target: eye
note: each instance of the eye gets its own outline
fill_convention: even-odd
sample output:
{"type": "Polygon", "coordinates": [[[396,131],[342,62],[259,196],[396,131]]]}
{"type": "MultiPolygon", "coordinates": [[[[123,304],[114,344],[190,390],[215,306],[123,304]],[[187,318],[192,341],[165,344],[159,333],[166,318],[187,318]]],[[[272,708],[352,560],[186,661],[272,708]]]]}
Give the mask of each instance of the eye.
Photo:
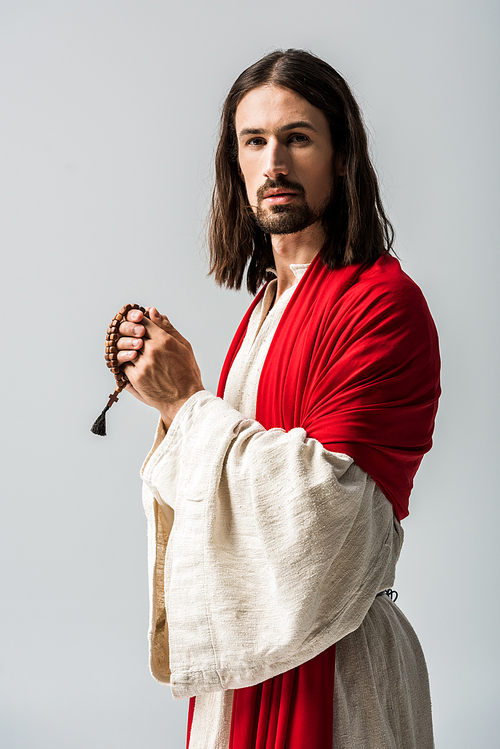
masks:
{"type": "Polygon", "coordinates": [[[265,144],[265,139],[261,137],[257,136],[254,136],[254,137],[248,140],[245,145],[250,146],[260,146],[265,144]]]}
{"type": "Polygon", "coordinates": [[[289,138],[289,142],[296,143],[301,143],[308,142],[310,138],[306,135],[301,133],[293,133],[289,138]]]}

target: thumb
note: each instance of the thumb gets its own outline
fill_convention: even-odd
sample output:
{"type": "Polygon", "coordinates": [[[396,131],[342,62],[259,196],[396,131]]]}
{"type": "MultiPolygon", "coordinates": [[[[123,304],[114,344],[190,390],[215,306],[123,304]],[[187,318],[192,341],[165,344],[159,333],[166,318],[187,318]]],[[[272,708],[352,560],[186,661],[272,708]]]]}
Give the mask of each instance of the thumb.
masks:
{"type": "Polygon", "coordinates": [[[153,307],[148,310],[151,321],[171,336],[184,345],[190,347],[189,343],[174,327],[170,322],[166,315],[160,314],[156,308],[153,307]]]}

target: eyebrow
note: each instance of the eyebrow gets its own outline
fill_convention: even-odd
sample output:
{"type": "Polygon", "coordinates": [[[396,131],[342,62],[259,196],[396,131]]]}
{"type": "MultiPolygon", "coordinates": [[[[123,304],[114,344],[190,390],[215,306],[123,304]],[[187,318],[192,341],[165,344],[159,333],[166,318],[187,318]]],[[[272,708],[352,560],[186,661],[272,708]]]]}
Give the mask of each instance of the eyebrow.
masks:
{"type": "MultiPolygon", "coordinates": [[[[308,129],[317,132],[316,130],[310,122],[304,120],[300,120],[285,125],[278,129],[279,134],[280,133],[295,129],[308,129]]],[[[259,128],[243,128],[238,135],[240,137],[251,134],[252,135],[261,135],[267,132],[263,129],[259,128]]]]}

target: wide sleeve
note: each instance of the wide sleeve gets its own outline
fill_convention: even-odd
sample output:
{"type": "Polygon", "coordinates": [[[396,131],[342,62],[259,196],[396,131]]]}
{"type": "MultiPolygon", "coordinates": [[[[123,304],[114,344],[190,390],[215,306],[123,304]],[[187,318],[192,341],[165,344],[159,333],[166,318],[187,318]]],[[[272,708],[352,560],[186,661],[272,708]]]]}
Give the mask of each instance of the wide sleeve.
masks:
{"type": "Polygon", "coordinates": [[[149,530],[151,610],[151,666],[154,677],[170,684],[174,698],[253,685],[295,667],[312,658],[359,626],[378,592],[392,585],[403,534],[389,503],[370,477],[346,455],[329,452],[298,427],[289,431],[263,428],[257,421],[247,419],[225,402],[204,390],[191,397],[176,416],[166,436],[160,435],[142,470],[145,506],[149,530]]]}

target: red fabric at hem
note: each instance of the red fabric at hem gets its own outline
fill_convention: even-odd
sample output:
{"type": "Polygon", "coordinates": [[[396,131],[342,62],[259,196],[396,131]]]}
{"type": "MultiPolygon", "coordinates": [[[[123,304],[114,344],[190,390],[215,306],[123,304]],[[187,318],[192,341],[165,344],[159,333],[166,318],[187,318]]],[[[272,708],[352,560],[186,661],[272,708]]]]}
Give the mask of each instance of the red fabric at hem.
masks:
{"type": "Polygon", "coordinates": [[[333,734],[333,706],[335,655],[335,644],[311,660],[283,674],[251,687],[235,690],[234,694],[229,749],[324,749],[331,749],[333,734]]]}

